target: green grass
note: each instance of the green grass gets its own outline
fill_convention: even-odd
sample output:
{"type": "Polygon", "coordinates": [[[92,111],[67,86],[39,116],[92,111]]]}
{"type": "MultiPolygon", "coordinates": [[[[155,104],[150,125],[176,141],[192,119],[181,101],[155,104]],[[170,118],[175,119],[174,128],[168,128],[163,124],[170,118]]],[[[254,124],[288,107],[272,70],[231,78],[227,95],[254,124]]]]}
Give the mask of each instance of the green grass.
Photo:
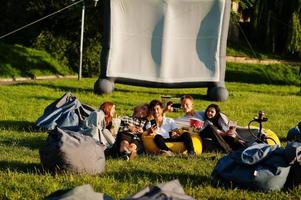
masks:
{"type": "MultiPolygon", "coordinates": [[[[41,171],[38,150],[43,144],[47,136],[47,132],[35,132],[31,127],[37,118],[42,114],[45,107],[67,91],[71,91],[81,102],[96,107],[103,101],[112,101],[116,103],[116,108],[119,115],[131,114],[133,106],[154,99],[159,99],[161,95],[168,95],[179,97],[185,94],[191,94],[195,99],[195,107],[199,110],[203,110],[211,103],[206,97],[206,88],[182,89],[157,89],[117,84],[115,91],[111,94],[96,96],[93,92],[93,85],[96,79],[83,79],[82,81],[72,80],[40,81],[8,86],[0,86],[0,186],[0,199],[41,199],[59,189],[65,189],[84,184],[91,184],[96,191],[105,193],[116,199],[121,199],[137,192],[146,186],[153,184],[178,178],[183,186],[186,193],[199,199],[298,199],[301,194],[300,186],[291,191],[273,192],[267,193],[236,189],[215,188],[211,186],[210,174],[217,161],[223,155],[212,153],[205,153],[194,159],[188,159],[181,157],[167,159],[159,156],[144,156],[130,162],[113,159],[106,160],[106,171],[101,175],[92,176],[88,175],[62,174],[54,176],[41,171]]],[[[273,85],[249,83],[226,82],[230,95],[229,100],[218,103],[224,112],[233,120],[244,126],[262,109],[270,120],[264,124],[264,128],[269,128],[278,134],[280,138],[285,138],[288,129],[296,125],[300,120],[301,106],[300,88],[297,84],[287,85],[273,85]]],[[[176,117],[182,113],[170,113],[169,117],[176,117]]]]}
{"type": "Polygon", "coordinates": [[[61,66],[58,61],[53,58],[47,53],[45,51],[41,51],[29,48],[19,45],[7,45],[0,42],[0,78],[25,77],[32,77],[50,75],[62,75],[73,74],[66,66],[61,66]]]}
{"type": "Polygon", "coordinates": [[[300,61],[300,56],[296,55],[298,54],[293,55],[285,54],[287,55],[276,54],[266,50],[262,49],[262,47],[257,47],[253,45],[255,44],[251,44],[252,47],[242,40],[241,41],[234,43],[230,41],[228,41],[227,46],[227,51],[226,49],[227,56],[247,57],[251,58],[264,60],[265,59],[274,59],[287,60],[291,60],[300,61]]]}
{"type": "Polygon", "coordinates": [[[269,65],[255,64],[249,64],[231,63],[227,63],[226,74],[226,81],[233,82],[241,82],[248,83],[263,84],[286,85],[300,85],[300,76],[298,76],[300,66],[293,66],[282,64],[273,64],[269,65]]]}
{"type": "Polygon", "coordinates": [[[253,46],[252,47],[252,48],[247,45],[246,43],[236,44],[229,42],[227,45],[227,49],[226,51],[228,56],[232,56],[247,57],[259,59],[283,59],[280,55],[272,54],[268,52],[264,51],[253,46]]]}

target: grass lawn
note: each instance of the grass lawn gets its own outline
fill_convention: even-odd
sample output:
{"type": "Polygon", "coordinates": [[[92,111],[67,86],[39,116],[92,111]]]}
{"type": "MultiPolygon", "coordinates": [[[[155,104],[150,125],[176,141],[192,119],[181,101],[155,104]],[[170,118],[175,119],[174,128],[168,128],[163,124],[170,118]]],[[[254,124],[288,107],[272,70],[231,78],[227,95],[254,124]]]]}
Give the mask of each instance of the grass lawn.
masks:
{"type": "MultiPolygon", "coordinates": [[[[165,158],[158,156],[143,156],[129,162],[112,159],[106,161],[106,170],[104,174],[95,176],[85,175],[63,174],[54,176],[41,172],[38,150],[43,144],[47,136],[47,132],[35,132],[30,128],[38,117],[42,114],[45,107],[69,90],[83,103],[96,107],[103,101],[112,101],[116,103],[116,108],[119,115],[131,114],[133,106],[154,99],[160,99],[160,95],[169,95],[179,97],[185,94],[191,94],[195,99],[195,107],[199,110],[205,109],[211,102],[206,99],[206,88],[184,89],[155,89],[117,84],[115,91],[111,94],[98,96],[93,93],[93,85],[96,79],[83,79],[82,81],[72,80],[40,81],[8,86],[0,86],[0,188],[0,199],[40,199],[59,189],[65,189],[88,183],[92,185],[96,191],[105,193],[115,199],[120,199],[132,195],[146,186],[161,182],[165,182],[176,178],[179,179],[186,193],[198,199],[298,199],[301,195],[301,188],[299,187],[291,191],[272,192],[267,193],[236,189],[215,188],[211,186],[210,174],[217,161],[223,154],[205,153],[194,159],[186,159],[185,157],[165,158]]],[[[277,133],[280,138],[285,138],[288,129],[296,125],[301,119],[301,106],[300,85],[274,85],[227,82],[226,85],[230,93],[229,100],[218,103],[223,111],[233,120],[244,126],[262,109],[270,120],[264,124],[264,128],[268,128],[277,133]]],[[[182,113],[170,113],[169,117],[176,117],[182,113]]]]}
{"type": "Polygon", "coordinates": [[[67,67],[62,65],[55,59],[51,55],[46,52],[22,46],[17,44],[13,45],[4,44],[0,42],[0,78],[32,77],[31,78],[38,76],[53,75],[64,75],[75,74],[67,67]]]}

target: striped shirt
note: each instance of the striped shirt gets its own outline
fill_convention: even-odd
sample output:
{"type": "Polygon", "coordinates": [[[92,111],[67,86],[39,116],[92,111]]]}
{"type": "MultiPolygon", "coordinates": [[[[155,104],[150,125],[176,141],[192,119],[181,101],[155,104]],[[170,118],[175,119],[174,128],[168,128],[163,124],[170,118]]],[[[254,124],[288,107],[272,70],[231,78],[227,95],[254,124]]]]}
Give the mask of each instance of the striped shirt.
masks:
{"type": "Polygon", "coordinates": [[[143,128],[144,130],[144,126],[147,121],[148,120],[142,119],[141,119],[134,117],[125,116],[121,118],[121,121],[120,126],[118,132],[128,133],[133,134],[139,134],[139,132],[131,132],[130,127],[131,126],[133,126],[137,128],[143,128]]]}

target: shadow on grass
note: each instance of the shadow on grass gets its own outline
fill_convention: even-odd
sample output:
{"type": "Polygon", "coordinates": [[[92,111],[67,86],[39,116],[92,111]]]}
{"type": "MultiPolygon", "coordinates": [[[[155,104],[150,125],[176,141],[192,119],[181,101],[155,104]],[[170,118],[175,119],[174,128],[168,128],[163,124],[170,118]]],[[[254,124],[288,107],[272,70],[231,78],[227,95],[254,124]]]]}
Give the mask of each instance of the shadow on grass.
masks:
{"type": "MultiPolygon", "coordinates": [[[[125,93],[129,93],[132,94],[133,92],[142,93],[148,94],[151,95],[165,95],[167,94],[163,94],[163,91],[159,91],[163,88],[159,88],[161,89],[158,88],[150,88],[145,90],[141,90],[140,88],[129,87],[127,88],[115,88],[114,91],[119,92],[125,93]],[[158,91],[155,89],[159,89],[158,91]]],[[[169,93],[168,95],[170,95],[169,93]]]]}
{"type": "Polygon", "coordinates": [[[93,92],[93,86],[92,84],[90,89],[85,88],[81,88],[77,86],[72,87],[72,86],[59,85],[55,85],[47,83],[39,82],[38,83],[34,82],[24,82],[22,83],[18,83],[18,85],[22,85],[37,86],[46,87],[51,89],[58,90],[66,92],[82,92],[89,93],[93,92]]]}
{"type": "Polygon", "coordinates": [[[175,173],[176,172],[166,173],[161,172],[155,173],[150,171],[138,170],[131,170],[127,172],[126,171],[122,172],[107,172],[106,175],[112,176],[117,180],[121,182],[127,182],[127,180],[132,180],[135,182],[139,182],[140,179],[141,181],[141,177],[147,178],[148,179],[152,182],[162,181],[166,182],[175,179],[179,179],[180,183],[184,185],[199,185],[210,184],[211,182],[210,176],[194,175],[187,173],[183,172],[175,173]]]}
{"type": "Polygon", "coordinates": [[[38,149],[44,145],[45,139],[44,139],[41,137],[30,137],[26,136],[21,139],[12,138],[8,137],[0,140],[0,144],[2,145],[9,146],[16,146],[21,147],[19,146],[25,147],[29,149],[34,150],[38,149]]]}
{"type": "Polygon", "coordinates": [[[51,101],[52,102],[58,99],[58,97],[48,96],[34,95],[30,96],[27,97],[30,98],[31,98],[39,100],[47,101],[51,101]]]}
{"type": "Polygon", "coordinates": [[[199,99],[208,101],[212,101],[212,99],[210,99],[206,94],[202,95],[204,94],[194,94],[190,95],[195,99],[198,99],[199,101],[199,99]]]}
{"type": "Polygon", "coordinates": [[[12,171],[27,173],[33,173],[40,174],[44,173],[44,172],[41,165],[40,164],[28,163],[24,163],[16,161],[0,161],[0,170],[3,171],[7,170],[12,171]]]}
{"type": "Polygon", "coordinates": [[[21,121],[5,120],[0,121],[0,130],[20,131],[30,132],[34,132],[39,131],[37,127],[36,127],[34,122],[25,121],[21,121]]]}
{"type": "MultiPolygon", "coordinates": [[[[143,93],[151,95],[171,96],[173,98],[180,98],[185,95],[187,95],[187,92],[183,91],[183,93],[179,93],[178,88],[151,88],[148,90],[139,90],[138,87],[136,91],[134,88],[124,89],[126,88],[115,88],[114,92],[115,91],[132,94],[134,92],[140,93],[144,94],[143,93]],[[166,89],[167,90],[162,90],[162,89],[166,89]],[[175,92],[172,91],[175,89],[175,92]],[[165,91],[168,90],[168,92],[165,91]]],[[[189,94],[195,99],[200,99],[209,100],[209,99],[206,94],[189,94]]],[[[190,88],[185,88],[188,89],[192,89],[190,88]]],[[[126,97],[126,94],[125,95],[126,97]]]]}
{"type": "Polygon", "coordinates": [[[252,73],[237,71],[229,71],[231,70],[227,71],[225,80],[228,82],[236,82],[243,83],[260,84],[272,84],[273,82],[262,74],[252,73]]]}

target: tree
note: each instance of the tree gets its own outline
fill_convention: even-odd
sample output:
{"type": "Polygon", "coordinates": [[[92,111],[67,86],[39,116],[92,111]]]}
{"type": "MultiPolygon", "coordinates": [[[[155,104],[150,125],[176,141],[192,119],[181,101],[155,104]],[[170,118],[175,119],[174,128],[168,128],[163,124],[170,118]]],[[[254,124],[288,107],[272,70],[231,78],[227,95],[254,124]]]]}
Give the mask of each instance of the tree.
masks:
{"type": "Polygon", "coordinates": [[[257,44],[262,44],[262,47],[274,53],[285,54],[289,53],[294,54],[301,52],[301,0],[292,0],[288,1],[282,0],[257,0],[255,3],[253,16],[251,21],[253,26],[253,32],[256,37],[257,44]]]}
{"type": "Polygon", "coordinates": [[[293,12],[290,19],[289,23],[290,23],[287,41],[288,50],[293,53],[298,52],[299,53],[301,58],[301,2],[300,0],[298,1],[295,0],[295,1],[292,8],[293,12]]]}

